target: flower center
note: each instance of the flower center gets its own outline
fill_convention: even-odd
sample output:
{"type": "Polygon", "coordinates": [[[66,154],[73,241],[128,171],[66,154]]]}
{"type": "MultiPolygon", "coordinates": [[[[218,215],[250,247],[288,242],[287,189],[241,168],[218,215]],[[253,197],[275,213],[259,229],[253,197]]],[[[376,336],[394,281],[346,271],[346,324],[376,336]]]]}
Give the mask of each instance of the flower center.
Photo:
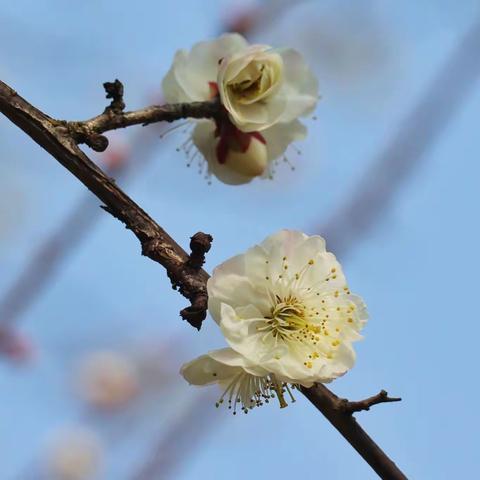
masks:
{"type": "Polygon", "coordinates": [[[237,79],[237,81],[231,83],[228,87],[234,95],[247,100],[254,98],[262,91],[262,75],[266,65],[250,64],[246,71],[242,72],[241,78],[237,79]]]}
{"type": "Polygon", "coordinates": [[[283,299],[277,295],[276,299],[278,303],[271,309],[271,318],[279,324],[286,325],[296,330],[299,325],[304,323],[305,309],[304,305],[293,296],[289,296],[283,299]]]}
{"type": "Polygon", "coordinates": [[[275,297],[276,303],[271,309],[271,316],[265,317],[268,323],[264,326],[259,328],[259,331],[264,330],[268,333],[272,334],[274,338],[286,341],[299,341],[303,343],[311,342],[315,345],[320,339],[318,335],[320,332],[320,327],[311,323],[309,317],[307,310],[303,303],[298,300],[292,295],[282,298],[277,295],[275,297]]]}

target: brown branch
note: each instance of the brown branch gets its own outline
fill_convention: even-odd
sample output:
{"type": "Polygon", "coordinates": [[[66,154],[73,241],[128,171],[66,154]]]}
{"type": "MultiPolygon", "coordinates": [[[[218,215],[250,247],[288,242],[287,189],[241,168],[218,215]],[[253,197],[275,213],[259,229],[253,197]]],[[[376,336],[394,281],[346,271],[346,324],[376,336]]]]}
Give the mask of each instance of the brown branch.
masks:
{"type": "Polygon", "coordinates": [[[104,87],[107,93],[106,97],[112,99],[110,105],[106,107],[103,113],[91,119],[84,121],[56,121],[58,126],[62,126],[67,129],[70,136],[78,144],[84,143],[96,151],[104,151],[108,146],[108,139],[102,134],[109,131],[136,125],[146,126],[153,123],[165,121],[170,122],[183,118],[214,118],[220,115],[221,109],[217,99],[205,102],[198,102],[174,104],[168,104],[160,106],[150,106],[136,111],[124,112],[125,105],[123,99],[124,85],[118,80],[104,83],[104,87]]]}
{"type": "MultiPolygon", "coordinates": [[[[196,328],[200,328],[201,323],[206,316],[206,304],[203,300],[206,296],[206,282],[208,275],[204,270],[192,268],[188,263],[189,256],[158,224],[117,186],[114,180],[107,177],[79,148],[69,130],[27,102],[12,89],[0,80],[0,111],[54,157],[77,178],[105,204],[103,208],[125,224],[138,238],[142,246],[142,254],[164,266],[174,287],[190,300],[196,314],[192,323],[196,328]]],[[[182,118],[188,108],[175,106],[167,108],[170,112],[170,120],[174,119],[173,111],[176,111],[177,118],[182,118]]],[[[185,319],[189,321],[188,315],[185,319]]]]}
{"type": "Polygon", "coordinates": [[[407,478],[396,465],[362,428],[353,416],[351,411],[345,411],[345,405],[344,400],[338,397],[323,384],[317,384],[310,388],[301,387],[301,391],[310,401],[330,422],[342,435],[382,479],[395,480],[406,480],[407,478]]]}
{"type": "MultiPolygon", "coordinates": [[[[73,174],[105,204],[104,209],[123,222],[140,240],[143,254],[164,266],[174,287],[190,300],[192,306],[182,311],[184,318],[198,328],[206,316],[207,298],[206,284],[209,276],[201,267],[204,255],[210,247],[211,237],[204,234],[197,234],[192,237],[192,252],[190,256],[145,212],[116,185],[114,180],[107,177],[79,148],[69,128],[41,112],[30,104],[0,80],[0,111],[54,157],[73,174]]],[[[301,388],[302,392],[323,414],[383,479],[398,480],[406,478],[398,468],[357,423],[351,412],[345,412],[340,406],[345,403],[323,385],[319,384],[311,388],[301,388]]],[[[183,107],[177,110],[178,119],[189,108],[183,107]]]]}
{"type": "MultiPolygon", "coordinates": [[[[85,194],[67,215],[41,243],[35,250],[24,268],[16,278],[10,287],[0,299],[0,335],[13,326],[47,288],[49,284],[58,272],[61,265],[75,249],[94,229],[97,221],[103,213],[98,207],[98,201],[86,190],[85,194]]],[[[113,175],[117,178],[129,178],[151,159],[151,154],[156,147],[163,146],[158,141],[158,135],[165,131],[167,123],[158,123],[154,128],[140,130],[133,138],[131,146],[126,150],[117,151],[109,149],[103,160],[104,170],[107,175],[113,175]]]]}
{"type": "Polygon", "coordinates": [[[339,399],[339,406],[340,410],[347,414],[352,414],[356,412],[364,411],[368,411],[372,406],[382,403],[398,402],[402,399],[398,397],[389,397],[387,392],[385,390],[381,390],[378,394],[359,401],[350,401],[346,399],[339,399]]]}

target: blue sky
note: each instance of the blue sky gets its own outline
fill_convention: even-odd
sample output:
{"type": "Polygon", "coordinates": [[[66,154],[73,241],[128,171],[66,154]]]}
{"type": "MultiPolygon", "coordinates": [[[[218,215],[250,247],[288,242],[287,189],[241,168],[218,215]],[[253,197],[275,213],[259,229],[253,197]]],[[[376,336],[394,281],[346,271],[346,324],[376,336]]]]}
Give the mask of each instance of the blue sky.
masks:
{"type": "MultiPolygon", "coordinates": [[[[480,89],[476,87],[441,137],[422,159],[372,233],[354,240],[354,247],[341,258],[351,288],[366,300],[371,316],[354,370],[331,386],[336,393],[353,399],[368,396],[383,388],[405,399],[399,404],[381,405],[357,418],[410,478],[433,479],[470,478],[476,470],[478,415],[474,400],[478,395],[476,338],[480,331],[475,299],[480,265],[478,211],[480,89]]],[[[254,41],[294,46],[303,51],[319,75],[322,97],[315,120],[307,120],[310,136],[299,145],[302,155],[289,154],[296,171],[281,165],[274,180],[233,188],[214,181],[211,186],[174,150],[183,140],[181,133],[159,141],[146,166],[130,181],[119,182],[182,245],[199,229],[215,236],[207,262],[207,270],[281,228],[297,228],[313,234],[351,195],[355,187],[479,12],[475,0],[408,2],[363,0],[342,2],[305,2],[256,34],[254,41]]],[[[140,256],[137,240],[109,215],[101,214],[97,225],[59,271],[48,290],[22,318],[20,327],[37,343],[37,361],[23,368],[0,364],[0,477],[15,479],[24,471],[37,468],[46,437],[60,425],[81,422],[97,430],[106,444],[106,463],[99,479],[128,479],[173,420],[183,415],[198,391],[180,381],[168,384],[123,417],[101,418],[88,414],[70,387],[79,356],[100,347],[131,349],[132,339],[152,338],[161,343],[173,341],[180,352],[173,360],[172,371],[196,355],[224,344],[212,321],[199,334],[180,321],[177,313],[186,301],[171,290],[160,267],[140,256]]],[[[3,3],[0,7],[0,78],[52,116],[78,120],[98,113],[105,105],[101,83],[118,78],[125,82],[128,109],[144,106],[156,93],[175,51],[218,33],[229,0],[159,2],[84,1],[73,6],[62,1],[3,3]]],[[[370,469],[309,403],[302,399],[283,411],[271,406],[236,419],[223,411],[214,411],[196,448],[188,449],[172,478],[183,480],[251,477],[358,479],[375,478],[370,469]]],[[[85,192],[77,180],[3,118],[0,122],[0,292],[5,291],[28,260],[30,253],[69,212],[85,192]]],[[[132,129],[119,135],[125,143],[136,134],[132,129]]]]}

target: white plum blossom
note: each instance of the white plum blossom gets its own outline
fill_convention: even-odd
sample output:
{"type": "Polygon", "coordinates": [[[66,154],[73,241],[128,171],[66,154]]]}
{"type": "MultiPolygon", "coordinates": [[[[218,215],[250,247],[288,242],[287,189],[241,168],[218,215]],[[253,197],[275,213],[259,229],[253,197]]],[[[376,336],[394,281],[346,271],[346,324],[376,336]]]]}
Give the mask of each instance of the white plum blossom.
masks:
{"type": "MultiPolygon", "coordinates": [[[[205,101],[218,97],[224,109],[224,115],[215,120],[191,120],[196,124],[192,136],[193,145],[207,162],[208,173],[216,176],[226,184],[245,184],[258,176],[271,176],[273,162],[282,157],[290,144],[306,137],[306,128],[298,121],[298,117],[308,115],[313,111],[318,99],[318,82],[299,53],[292,49],[276,49],[263,45],[250,45],[240,34],[226,34],[214,40],[197,43],[190,51],[180,50],[176,53],[173,63],[162,84],[165,100],[171,103],[182,102],[205,101]]],[[[188,141],[186,151],[192,151],[188,141]]]]}
{"type": "Polygon", "coordinates": [[[243,374],[242,380],[236,380],[236,391],[243,392],[239,397],[243,407],[249,408],[248,399],[253,397],[249,382],[265,385],[260,392],[273,390],[280,401],[281,406],[285,406],[283,395],[288,384],[309,387],[316,382],[327,383],[344,374],[353,367],[356,357],[351,343],[362,338],[359,333],[368,319],[366,308],[360,297],[351,294],[340,265],[333,254],[326,251],[324,238],[317,236],[309,236],[297,231],[282,230],[247,251],[228,260],[216,268],[208,282],[209,312],[220,327],[231,349],[230,357],[236,359],[228,362],[212,353],[191,362],[183,371],[185,378],[192,384],[205,384],[215,382],[215,378],[209,377],[209,372],[222,372],[222,383],[234,381],[236,375],[243,374]]]}

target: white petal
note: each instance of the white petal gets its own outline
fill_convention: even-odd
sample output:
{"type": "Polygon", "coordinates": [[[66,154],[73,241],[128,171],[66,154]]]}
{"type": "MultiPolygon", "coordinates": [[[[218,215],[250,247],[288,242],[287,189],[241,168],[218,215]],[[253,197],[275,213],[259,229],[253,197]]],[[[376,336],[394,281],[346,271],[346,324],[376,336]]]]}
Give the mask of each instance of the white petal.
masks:
{"type": "Polygon", "coordinates": [[[340,265],[333,254],[329,252],[316,252],[313,248],[309,250],[301,248],[301,256],[300,254],[292,258],[289,267],[292,273],[302,272],[299,283],[302,288],[310,288],[321,293],[326,292],[342,291],[346,286],[346,281],[340,265]]]}
{"type": "Polygon", "coordinates": [[[339,347],[333,359],[327,363],[320,375],[318,381],[323,383],[327,383],[345,374],[354,366],[356,357],[355,353],[352,347],[349,345],[344,344],[339,347]]]}
{"type": "Polygon", "coordinates": [[[284,49],[280,51],[285,66],[284,70],[285,76],[281,94],[287,99],[287,105],[279,121],[284,122],[289,122],[300,116],[305,116],[311,113],[315,108],[318,98],[318,81],[304,60],[303,56],[294,49],[284,49]]]}
{"type": "Polygon", "coordinates": [[[367,321],[369,317],[368,313],[367,308],[362,298],[356,295],[349,294],[347,299],[353,302],[356,308],[355,312],[355,316],[359,324],[360,329],[367,321]]]}
{"type": "Polygon", "coordinates": [[[262,134],[266,141],[269,161],[270,161],[280,158],[285,152],[291,143],[304,139],[307,134],[307,128],[302,123],[297,120],[287,123],[278,123],[262,131],[262,134]]]}
{"type": "Polygon", "coordinates": [[[221,364],[232,367],[238,367],[242,369],[248,373],[255,376],[264,376],[269,373],[263,368],[250,362],[244,357],[239,354],[234,350],[230,348],[226,348],[222,349],[216,350],[209,352],[210,357],[221,364]]]}
{"type": "Polygon", "coordinates": [[[247,42],[243,37],[237,34],[225,34],[216,39],[195,44],[190,52],[179,50],[176,54],[171,68],[164,80],[162,85],[165,97],[168,102],[204,101],[210,99],[211,93],[209,82],[217,82],[218,62],[225,56],[230,55],[236,51],[246,48],[247,42]]]}
{"type": "Polygon", "coordinates": [[[263,317],[241,317],[232,306],[222,303],[220,309],[220,320],[219,324],[226,339],[233,348],[247,358],[253,363],[259,363],[260,359],[266,354],[266,349],[256,349],[256,351],[245,350],[244,345],[239,348],[239,343],[242,344],[246,341],[251,347],[255,342],[252,337],[259,334],[256,329],[258,325],[263,325],[264,321],[263,317]]]}
{"type": "Polygon", "coordinates": [[[269,236],[259,245],[248,250],[245,255],[244,264],[244,270],[246,274],[252,281],[263,285],[266,278],[276,280],[280,274],[285,274],[284,267],[285,264],[283,259],[287,257],[287,263],[295,262],[292,267],[293,269],[297,268],[297,263],[303,266],[313,254],[317,255],[325,250],[325,243],[322,237],[317,236],[309,237],[302,232],[290,230],[282,230],[269,236]]]}
{"type": "Polygon", "coordinates": [[[282,274],[287,277],[304,270],[302,284],[312,286],[328,277],[331,270],[335,269],[335,279],[331,274],[327,290],[332,290],[345,287],[346,283],[340,265],[333,254],[326,252],[326,244],[324,239],[319,235],[309,236],[299,231],[287,230],[281,230],[265,239],[260,245],[261,251],[252,249],[248,251],[245,263],[247,271],[250,275],[250,268],[254,267],[260,269],[262,260],[260,251],[264,252],[264,262],[268,262],[262,272],[266,275],[275,278],[282,274]],[[257,258],[252,256],[254,251],[257,258]],[[283,270],[286,265],[289,269],[283,270]]]}
{"type": "Polygon", "coordinates": [[[180,372],[187,382],[193,385],[207,385],[217,383],[223,383],[233,378],[240,373],[245,372],[257,376],[263,376],[267,374],[266,370],[251,364],[244,358],[230,348],[226,348],[218,350],[214,350],[191,361],[183,365],[180,372]]]}
{"type": "Polygon", "coordinates": [[[202,76],[210,81],[216,82],[219,68],[219,63],[223,58],[244,50],[248,47],[248,42],[240,34],[234,33],[228,33],[222,35],[216,39],[208,41],[199,42],[193,46],[189,56],[191,68],[197,75],[202,76]]]}
{"type": "Polygon", "coordinates": [[[244,132],[263,131],[282,119],[287,105],[287,97],[283,96],[276,96],[268,101],[246,105],[236,104],[232,109],[233,113],[230,113],[230,118],[237,127],[244,132]]]}
{"type": "Polygon", "coordinates": [[[285,229],[278,232],[267,237],[259,245],[266,250],[270,255],[274,254],[283,256],[284,255],[291,256],[296,250],[299,245],[309,238],[303,232],[285,229]]]}
{"type": "Polygon", "coordinates": [[[215,274],[208,280],[207,289],[209,298],[208,305],[209,312],[214,320],[219,324],[221,317],[221,304],[227,302],[233,308],[242,307],[252,305],[263,315],[267,313],[270,307],[268,299],[263,288],[255,285],[246,277],[233,274],[215,274]]]}
{"type": "Polygon", "coordinates": [[[185,50],[180,50],[176,52],[173,63],[171,67],[162,82],[163,95],[166,102],[171,103],[192,102],[194,97],[187,92],[182,84],[177,77],[176,72],[177,68],[181,69],[186,67],[178,67],[186,63],[188,54],[185,50]]]}

